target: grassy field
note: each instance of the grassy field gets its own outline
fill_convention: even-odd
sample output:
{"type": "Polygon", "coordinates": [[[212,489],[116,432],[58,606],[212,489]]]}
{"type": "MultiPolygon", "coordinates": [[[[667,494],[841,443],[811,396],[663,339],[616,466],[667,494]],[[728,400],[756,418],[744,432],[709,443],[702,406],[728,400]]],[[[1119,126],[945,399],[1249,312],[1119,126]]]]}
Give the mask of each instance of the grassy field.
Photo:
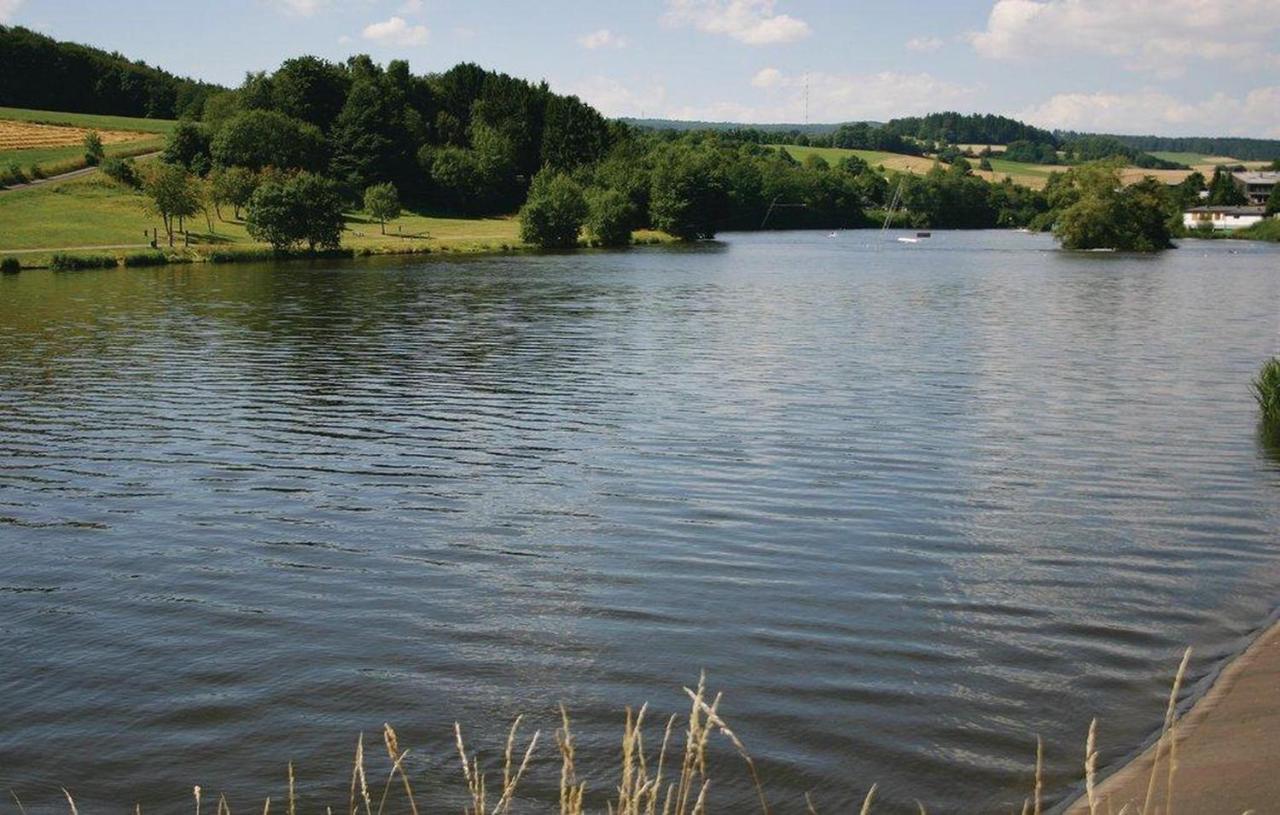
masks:
{"type": "MultiPolygon", "coordinates": [[[[96,174],[0,193],[0,257],[16,255],[25,267],[45,266],[55,251],[70,250],[75,254],[112,254],[118,256],[147,249],[149,230],[160,229],[162,248],[166,248],[161,220],[148,212],[144,195],[96,174]],[[112,247],[100,252],[90,247],[112,247]]],[[[519,225],[514,217],[466,218],[441,217],[424,213],[408,213],[388,224],[385,237],[377,223],[361,213],[347,214],[347,229],[342,238],[343,246],[360,252],[377,253],[442,252],[474,253],[526,248],[519,239],[519,225]]],[[[252,241],[243,222],[234,219],[230,208],[224,208],[222,221],[215,216],[212,231],[203,215],[187,220],[191,253],[198,259],[218,250],[266,250],[266,245],[252,241]]],[[[670,240],[659,232],[641,231],[634,236],[638,242],[670,240]]],[[[176,237],[176,248],[187,248],[182,236],[176,237]]]]}
{"type": "Polygon", "coordinates": [[[43,175],[54,175],[85,167],[82,139],[89,129],[100,132],[108,156],[133,156],[156,151],[162,147],[165,135],[177,125],[174,121],[42,111],[0,107],[0,169],[15,165],[30,177],[32,167],[38,167],[43,175]]]}
{"type": "MultiPolygon", "coordinates": [[[[833,165],[846,156],[855,155],[866,161],[873,167],[883,167],[888,170],[921,174],[928,172],[934,165],[934,159],[927,157],[911,156],[880,151],[854,150],[840,148],[806,147],[788,145],[784,148],[797,160],[802,160],[809,155],[817,154],[833,165]]],[[[1036,189],[1044,187],[1051,171],[1064,169],[1048,166],[1024,164],[996,158],[991,158],[993,171],[974,171],[989,181],[999,181],[1009,176],[1017,183],[1036,189]]],[[[971,163],[976,167],[978,163],[975,159],[971,163]]]]}

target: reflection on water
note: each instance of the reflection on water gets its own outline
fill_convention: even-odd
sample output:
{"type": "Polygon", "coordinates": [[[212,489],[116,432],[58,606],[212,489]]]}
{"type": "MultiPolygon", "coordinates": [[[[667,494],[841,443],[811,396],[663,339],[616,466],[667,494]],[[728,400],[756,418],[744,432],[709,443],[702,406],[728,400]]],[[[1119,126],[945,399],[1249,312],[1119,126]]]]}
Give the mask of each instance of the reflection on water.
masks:
{"type": "MultiPolygon", "coordinates": [[[[1280,252],[1261,245],[1232,254],[1211,241],[1154,258],[1062,256],[1040,236],[937,233],[927,245],[882,244],[877,234],[733,236],[725,246],[540,257],[28,274],[0,279],[0,782],[51,801],[60,784],[74,785],[82,804],[180,806],[193,783],[232,793],[234,804],[279,791],[290,759],[312,801],[339,802],[353,734],[396,722],[425,788],[459,787],[448,738],[455,718],[496,747],[508,717],[524,711],[549,733],[559,700],[573,707],[587,763],[612,764],[624,703],[682,708],[680,688],[705,668],[785,809],[811,789],[825,812],[848,808],[877,780],[887,802],[952,811],[1020,802],[1029,782],[1036,732],[1047,739],[1051,786],[1061,795],[1074,779],[1088,720],[1097,713],[1109,762],[1157,727],[1169,676],[1185,643],[1195,643],[1200,677],[1266,619],[1276,596],[1279,460],[1261,439],[1246,383],[1277,342],[1280,252]]],[[[723,806],[752,800],[748,784],[727,760],[715,793],[723,806]]],[[[540,767],[530,789],[554,787],[555,774],[540,767]]],[[[601,792],[616,782],[602,773],[587,780],[601,792]]]]}

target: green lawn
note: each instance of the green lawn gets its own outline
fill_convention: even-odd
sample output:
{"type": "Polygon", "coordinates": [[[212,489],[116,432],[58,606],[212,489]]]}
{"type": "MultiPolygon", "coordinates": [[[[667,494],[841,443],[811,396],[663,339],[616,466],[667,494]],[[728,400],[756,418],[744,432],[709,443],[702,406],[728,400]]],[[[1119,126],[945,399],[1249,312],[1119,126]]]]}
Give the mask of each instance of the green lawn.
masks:
{"type": "Polygon", "coordinates": [[[93,114],[87,114],[0,107],[0,120],[24,121],[42,124],[64,125],[103,130],[123,130],[152,133],[163,135],[172,131],[178,123],[174,120],[140,118],[93,114]]]}
{"type": "MultiPolygon", "coordinates": [[[[44,265],[52,251],[94,246],[145,247],[144,232],[157,228],[165,241],[161,219],[148,213],[145,196],[97,174],[60,181],[31,188],[0,192],[0,257],[17,251],[24,266],[44,265]]],[[[347,214],[347,229],[342,238],[344,248],[391,253],[408,251],[457,252],[482,252],[521,247],[518,221],[513,217],[457,218],[410,212],[389,223],[384,237],[377,222],[362,213],[347,214]]],[[[230,208],[223,208],[224,220],[214,219],[212,232],[203,214],[186,221],[195,253],[202,254],[221,248],[267,248],[251,240],[242,221],[236,221],[230,208]]],[[[640,231],[635,236],[638,241],[671,240],[660,233],[640,231]]],[[[134,249],[118,249],[106,253],[122,255],[134,249]]],[[[177,236],[177,246],[183,246],[182,236],[177,236]]],[[[86,250],[78,254],[103,254],[86,250]]]]}
{"type": "MultiPolygon", "coordinates": [[[[1048,165],[1029,164],[991,157],[989,161],[993,171],[997,173],[1015,176],[1033,176],[1047,179],[1050,174],[1055,171],[1066,171],[1066,167],[1059,168],[1048,165]]],[[[980,159],[971,162],[976,166],[980,159]]]]}

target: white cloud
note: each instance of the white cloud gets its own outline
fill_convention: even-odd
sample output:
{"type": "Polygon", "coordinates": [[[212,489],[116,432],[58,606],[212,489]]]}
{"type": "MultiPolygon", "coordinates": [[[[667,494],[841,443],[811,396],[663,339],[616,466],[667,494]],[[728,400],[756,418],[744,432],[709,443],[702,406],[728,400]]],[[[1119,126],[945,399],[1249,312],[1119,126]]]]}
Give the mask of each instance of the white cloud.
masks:
{"type": "Polygon", "coordinates": [[[271,3],[293,14],[304,16],[309,16],[313,14],[328,3],[328,0],[270,0],[271,3]]]}
{"type": "Polygon", "coordinates": [[[809,25],[804,21],[786,14],[775,13],[776,0],[667,0],[667,11],[662,18],[664,23],[671,26],[692,26],[707,33],[723,34],[750,45],[763,45],[792,42],[808,37],[812,33],[809,25]]]}
{"type": "Polygon", "coordinates": [[[995,0],[985,29],[968,36],[977,53],[993,59],[1037,58],[1050,53],[1098,53],[1121,59],[1127,68],[1151,72],[1164,79],[1184,74],[1189,60],[1229,61],[1243,68],[1280,67],[1280,53],[1275,36],[1280,29],[1276,0],[1236,0],[1226,3],[1198,0],[995,0]]]}
{"type": "Polygon", "coordinates": [[[811,121],[886,120],[895,116],[919,114],[941,109],[972,109],[979,89],[940,80],[927,74],[905,74],[890,72],[871,74],[827,74],[789,75],[775,68],[765,68],[755,74],[749,82],[757,91],[748,102],[724,101],[707,104],[676,104],[669,99],[665,87],[642,83],[634,89],[614,80],[600,77],[568,87],[569,91],[578,95],[610,116],[639,115],[679,119],[763,123],[804,121],[804,91],[807,80],[809,92],[809,117],[811,121]]]}
{"type": "Polygon", "coordinates": [[[0,23],[8,22],[12,17],[24,0],[0,0],[0,23]]]}
{"type": "Polygon", "coordinates": [[[924,53],[937,51],[943,47],[943,40],[937,37],[928,36],[926,37],[916,37],[911,39],[906,42],[905,47],[909,50],[924,53]]]}
{"type": "Polygon", "coordinates": [[[783,80],[783,75],[778,69],[770,67],[760,70],[753,78],[751,84],[756,87],[761,88],[770,88],[778,86],[783,80]]]}
{"type": "Polygon", "coordinates": [[[1018,118],[1043,127],[1086,131],[1170,135],[1229,135],[1280,138],[1280,85],[1257,88],[1239,96],[1219,92],[1208,98],[1197,101],[1188,101],[1160,91],[1150,90],[1133,93],[1060,93],[1016,114],[1018,118]]]}
{"type": "Polygon", "coordinates": [[[666,91],[662,85],[646,84],[643,90],[635,91],[618,81],[607,77],[598,76],[566,86],[567,92],[578,96],[608,116],[665,116],[666,91]]]}
{"type": "Polygon", "coordinates": [[[410,25],[402,17],[394,16],[385,21],[371,24],[363,29],[362,35],[365,39],[388,45],[405,46],[416,46],[424,44],[427,40],[429,33],[427,28],[422,25],[410,25]]]}
{"type": "Polygon", "coordinates": [[[627,40],[606,28],[594,31],[584,35],[578,39],[578,43],[583,47],[590,50],[594,50],[602,48],[624,48],[627,44],[627,40]]]}
{"type": "Polygon", "coordinates": [[[813,121],[886,120],[897,116],[912,115],[938,110],[972,108],[978,88],[939,79],[927,73],[907,74],[890,71],[867,74],[832,74],[817,72],[804,75],[789,75],[773,68],[767,68],[754,75],[751,85],[764,91],[765,103],[748,107],[743,114],[756,122],[796,122],[803,121],[805,90],[807,86],[809,120],[813,121]]]}

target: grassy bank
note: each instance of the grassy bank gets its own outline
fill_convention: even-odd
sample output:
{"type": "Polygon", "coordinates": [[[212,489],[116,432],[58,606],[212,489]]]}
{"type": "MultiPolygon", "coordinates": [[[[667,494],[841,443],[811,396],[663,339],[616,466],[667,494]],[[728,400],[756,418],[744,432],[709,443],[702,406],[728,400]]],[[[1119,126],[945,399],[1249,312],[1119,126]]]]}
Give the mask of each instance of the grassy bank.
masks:
{"type": "MultiPolygon", "coordinates": [[[[147,213],[147,199],[140,193],[96,174],[32,188],[13,190],[0,194],[0,257],[16,257],[24,268],[52,267],[57,256],[61,268],[74,268],[77,258],[97,268],[104,257],[114,258],[120,265],[153,265],[162,256],[169,262],[229,262],[277,258],[267,245],[250,239],[243,221],[235,219],[229,207],[210,222],[202,215],[186,220],[187,236],[177,235],[174,248],[167,245],[159,217],[147,213]],[[158,251],[149,248],[151,230],[160,229],[161,245],[158,251]]],[[[470,253],[530,250],[519,238],[519,224],[514,217],[465,218],[443,217],[429,213],[409,212],[389,223],[383,236],[379,224],[360,212],[347,213],[341,254],[348,257],[382,254],[470,253]]],[[[651,243],[671,240],[660,232],[642,231],[635,234],[636,242],[651,243]]]]}

